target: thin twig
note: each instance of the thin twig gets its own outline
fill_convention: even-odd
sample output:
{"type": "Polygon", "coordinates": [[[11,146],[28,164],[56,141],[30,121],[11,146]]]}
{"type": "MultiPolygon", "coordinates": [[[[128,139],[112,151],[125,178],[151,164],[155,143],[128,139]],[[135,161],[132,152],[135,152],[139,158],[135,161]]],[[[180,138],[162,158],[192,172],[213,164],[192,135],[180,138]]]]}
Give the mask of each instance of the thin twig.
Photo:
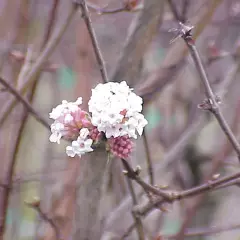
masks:
{"type": "Polygon", "coordinates": [[[153,185],[154,185],[154,174],[152,160],[148,142],[146,132],[147,131],[143,130],[143,140],[145,148],[146,157],[147,163],[147,168],[149,176],[150,184],[153,185]]]}
{"type": "Polygon", "coordinates": [[[127,172],[126,173],[129,178],[136,181],[145,191],[150,192],[165,199],[167,201],[171,201],[171,197],[169,193],[151,185],[142,180],[136,172],[137,171],[134,171],[127,161],[123,160],[122,161],[127,172]]]}
{"type": "MultiPolygon", "coordinates": [[[[236,152],[239,159],[240,161],[240,145],[237,140],[227,122],[223,115],[223,114],[219,106],[219,103],[210,85],[206,72],[204,68],[201,60],[191,33],[192,29],[185,25],[180,22],[179,22],[181,26],[180,33],[180,35],[184,40],[189,50],[200,76],[202,82],[205,89],[205,94],[207,98],[207,102],[204,103],[208,106],[204,108],[207,109],[214,115],[218,122],[224,133],[227,137],[236,152]]],[[[169,4],[176,19],[179,21],[180,19],[175,6],[172,2],[171,0],[168,0],[169,4]]]]}
{"type": "Polygon", "coordinates": [[[104,83],[106,83],[108,82],[108,78],[106,69],[104,61],[96,36],[92,23],[91,19],[89,15],[88,7],[85,1],[86,0],[75,0],[74,2],[78,5],[79,5],[82,11],[82,16],[88,30],[93,47],[99,67],[102,78],[104,83]]]}
{"type": "MultiPolygon", "coordinates": [[[[173,146],[171,146],[169,152],[165,153],[160,165],[159,166],[155,166],[155,171],[157,172],[164,168],[171,166],[174,162],[178,160],[177,156],[182,150],[186,144],[195,133],[200,130],[209,119],[205,116],[201,115],[198,120],[191,124],[184,132],[179,138],[175,144],[174,142],[173,146]]],[[[235,78],[235,76],[240,66],[236,66],[229,70],[229,71],[223,81],[221,82],[217,88],[217,91],[222,98],[226,95],[227,91],[235,78]]],[[[142,216],[146,216],[149,212],[151,212],[153,208],[157,207],[166,201],[160,198],[152,201],[154,202],[152,205],[148,205],[149,208],[146,208],[141,214],[142,216]]],[[[125,239],[132,231],[135,227],[135,223],[132,223],[127,229],[122,236],[124,236],[120,239],[125,239]]],[[[118,214],[122,208],[118,208],[114,213],[114,215],[118,215],[118,214]]],[[[109,221],[115,221],[111,218],[109,218],[109,221]]],[[[122,205],[126,206],[126,201],[124,205],[123,203],[122,205]]]]}
{"type": "MultiPolygon", "coordinates": [[[[144,233],[143,226],[140,216],[137,216],[133,210],[132,212],[133,218],[134,218],[138,234],[139,240],[143,240],[145,239],[144,237],[144,233]]],[[[132,199],[133,206],[137,205],[138,203],[136,195],[134,191],[134,190],[130,177],[127,177],[127,181],[130,192],[132,199]]],[[[128,172],[128,165],[127,167],[126,162],[123,158],[122,161],[124,167],[128,172]]]]}
{"type": "Polygon", "coordinates": [[[46,120],[38,113],[37,112],[28,101],[23,98],[19,92],[6,81],[2,78],[0,76],[0,82],[4,87],[8,89],[8,91],[12,93],[18,101],[20,101],[23,105],[35,118],[35,119],[49,129],[50,127],[50,126],[46,120]]]}
{"type": "MultiPolygon", "coordinates": [[[[231,175],[215,180],[211,180],[196,187],[187,190],[181,191],[172,191],[159,189],[143,181],[139,176],[139,174],[134,171],[127,161],[123,160],[122,160],[127,171],[126,173],[129,178],[136,181],[144,190],[152,193],[163,198],[165,202],[172,202],[197,195],[206,192],[214,190],[218,187],[229,182],[230,181],[240,178],[240,172],[235,173],[231,175]]],[[[235,184],[235,182],[232,183],[235,184]]]]}

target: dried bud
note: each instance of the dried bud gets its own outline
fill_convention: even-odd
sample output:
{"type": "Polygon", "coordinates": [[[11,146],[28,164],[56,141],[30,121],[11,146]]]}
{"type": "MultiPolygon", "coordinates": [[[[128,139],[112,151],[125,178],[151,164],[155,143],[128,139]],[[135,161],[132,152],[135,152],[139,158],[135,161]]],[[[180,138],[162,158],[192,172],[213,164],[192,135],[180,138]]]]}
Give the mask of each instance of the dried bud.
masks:
{"type": "Polygon", "coordinates": [[[134,9],[139,3],[139,0],[125,0],[124,3],[126,10],[130,11],[134,9]]]}

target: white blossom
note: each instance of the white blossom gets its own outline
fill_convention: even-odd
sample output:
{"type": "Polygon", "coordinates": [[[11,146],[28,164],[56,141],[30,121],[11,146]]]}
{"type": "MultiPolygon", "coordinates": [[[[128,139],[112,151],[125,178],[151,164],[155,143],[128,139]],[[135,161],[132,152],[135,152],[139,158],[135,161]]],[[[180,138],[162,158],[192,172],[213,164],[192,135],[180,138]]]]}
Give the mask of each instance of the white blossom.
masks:
{"type": "Polygon", "coordinates": [[[49,138],[50,142],[57,142],[59,145],[60,141],[60,140],[62,136],[62,131],[64,130],[64,126],[63,124],[56,121],[52,124],[51,125],[51,131],[52,133],[49,138]]]}
{"type": "Polygon", "coordinates": [[[79,108],[78,106],[82,104],[82,98],[80,97],[74,102],[69,102],[65,100],[62,101],[62,104],[58,105],[57,107],[53,108],[51,113],[49,113],[49,116],[50,118],[55,120],[62,116],[64,116],[72,112],[74,112],[79,108]]]}
{"type": "Polygon", "coordinates": [[[92,124],[97,127],[98,131],[104,132],[107,138],[127,135],[133,138],[137,138],[136,131],[140,136],[142,133],[144,128],[147,123],[147,121],[141,113],[143,100],[133,92],[125,82],[118,83],[111,82],[104,84],[98,84],[92,91],[92,95],[90,100],[88,104],[89,106],[89,110],[92,115],[92,124]]]}
{"type": "Polygon", "coordinates": [[[75,157],[73,156],[77,155],[81,157],[81,156],[88,152],[92,152],[94,150],[91,148],[93,141],[92,139],[83,139],[80,135],[77,140],[72,142],[71,146],[67,146],[66,149],[66,154],[71,157],[75,157]]]}
{"type": "Polygon", "coordinates": [[[80,138],[83,140],[85,140],[89,134],[89,130],[86,128],[82,128],[80,131],[80,138]]]}

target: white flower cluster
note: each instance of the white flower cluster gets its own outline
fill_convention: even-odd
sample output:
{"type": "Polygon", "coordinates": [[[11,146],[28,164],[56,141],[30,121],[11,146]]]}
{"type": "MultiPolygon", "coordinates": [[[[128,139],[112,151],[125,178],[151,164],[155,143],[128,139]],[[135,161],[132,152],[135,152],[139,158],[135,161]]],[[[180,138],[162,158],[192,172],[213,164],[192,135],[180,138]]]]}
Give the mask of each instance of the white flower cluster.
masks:
{"type": "Polygon", "coordinates": [[[93,140],[89,138],[87,138],[89,134],[89,130],[87,128],[83,128],[80,130],[80,134],[76,141],[73,141],[71,146],[67,146],[66,148],[66,152],[68,156],[73,157],[76,155],[80,156],[88,152],[92,152],[94,150],[91,148],[93,141],[93,140]]]}
{"type": "Polygon", "coordinates": [[[92,90],[92,94],[91,98],[89,102],[89,110],[92,115],[92,124],[97,127],[98,131],[105,133],[106,138],[123,136],[127,135],[131,138],[137,138],[136,131],[140,135],[142,135],[143,129],[147,122],[147,121],[141,113],[142,109],[142,98],[133,93],[125,81],[120,83],[115,83],[111,82],[104,84],[98,84],[96,88],[92,90]]]}

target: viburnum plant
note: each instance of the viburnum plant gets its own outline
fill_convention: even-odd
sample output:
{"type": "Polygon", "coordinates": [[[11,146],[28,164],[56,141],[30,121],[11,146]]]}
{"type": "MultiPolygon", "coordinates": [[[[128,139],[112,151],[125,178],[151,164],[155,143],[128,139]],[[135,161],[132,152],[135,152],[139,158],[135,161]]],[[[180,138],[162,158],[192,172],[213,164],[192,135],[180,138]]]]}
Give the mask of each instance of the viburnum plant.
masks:
{"type": "Polygon", "coordinates": [[[60,143],[61,138],[71,141],[71,145],[66,147],[66,152],[68,156],[73,157],[76,155],[80,156],[86,153],[94,151],[100,142],[105,143],[106,149],[108,151],[115,156],[125,159],[129,157],[133,149],[133,139],[137,139],[137,134],[142,135],[143,129],[146,125],[147,121],[141,113],[143,100],[133,92],[131,88],[124,81],[120,83],[109,82],[104,84],[98,84],[92,91],[92,95],[88,103],[89,109],[89,113],[79,108],[82,103],[82,98],[80,97],[74,102],[68,102],[64,99],[60,105],[57,105],[48,116],[55,121],[51,126],[51,132],[50,141],[60,143]]]}

